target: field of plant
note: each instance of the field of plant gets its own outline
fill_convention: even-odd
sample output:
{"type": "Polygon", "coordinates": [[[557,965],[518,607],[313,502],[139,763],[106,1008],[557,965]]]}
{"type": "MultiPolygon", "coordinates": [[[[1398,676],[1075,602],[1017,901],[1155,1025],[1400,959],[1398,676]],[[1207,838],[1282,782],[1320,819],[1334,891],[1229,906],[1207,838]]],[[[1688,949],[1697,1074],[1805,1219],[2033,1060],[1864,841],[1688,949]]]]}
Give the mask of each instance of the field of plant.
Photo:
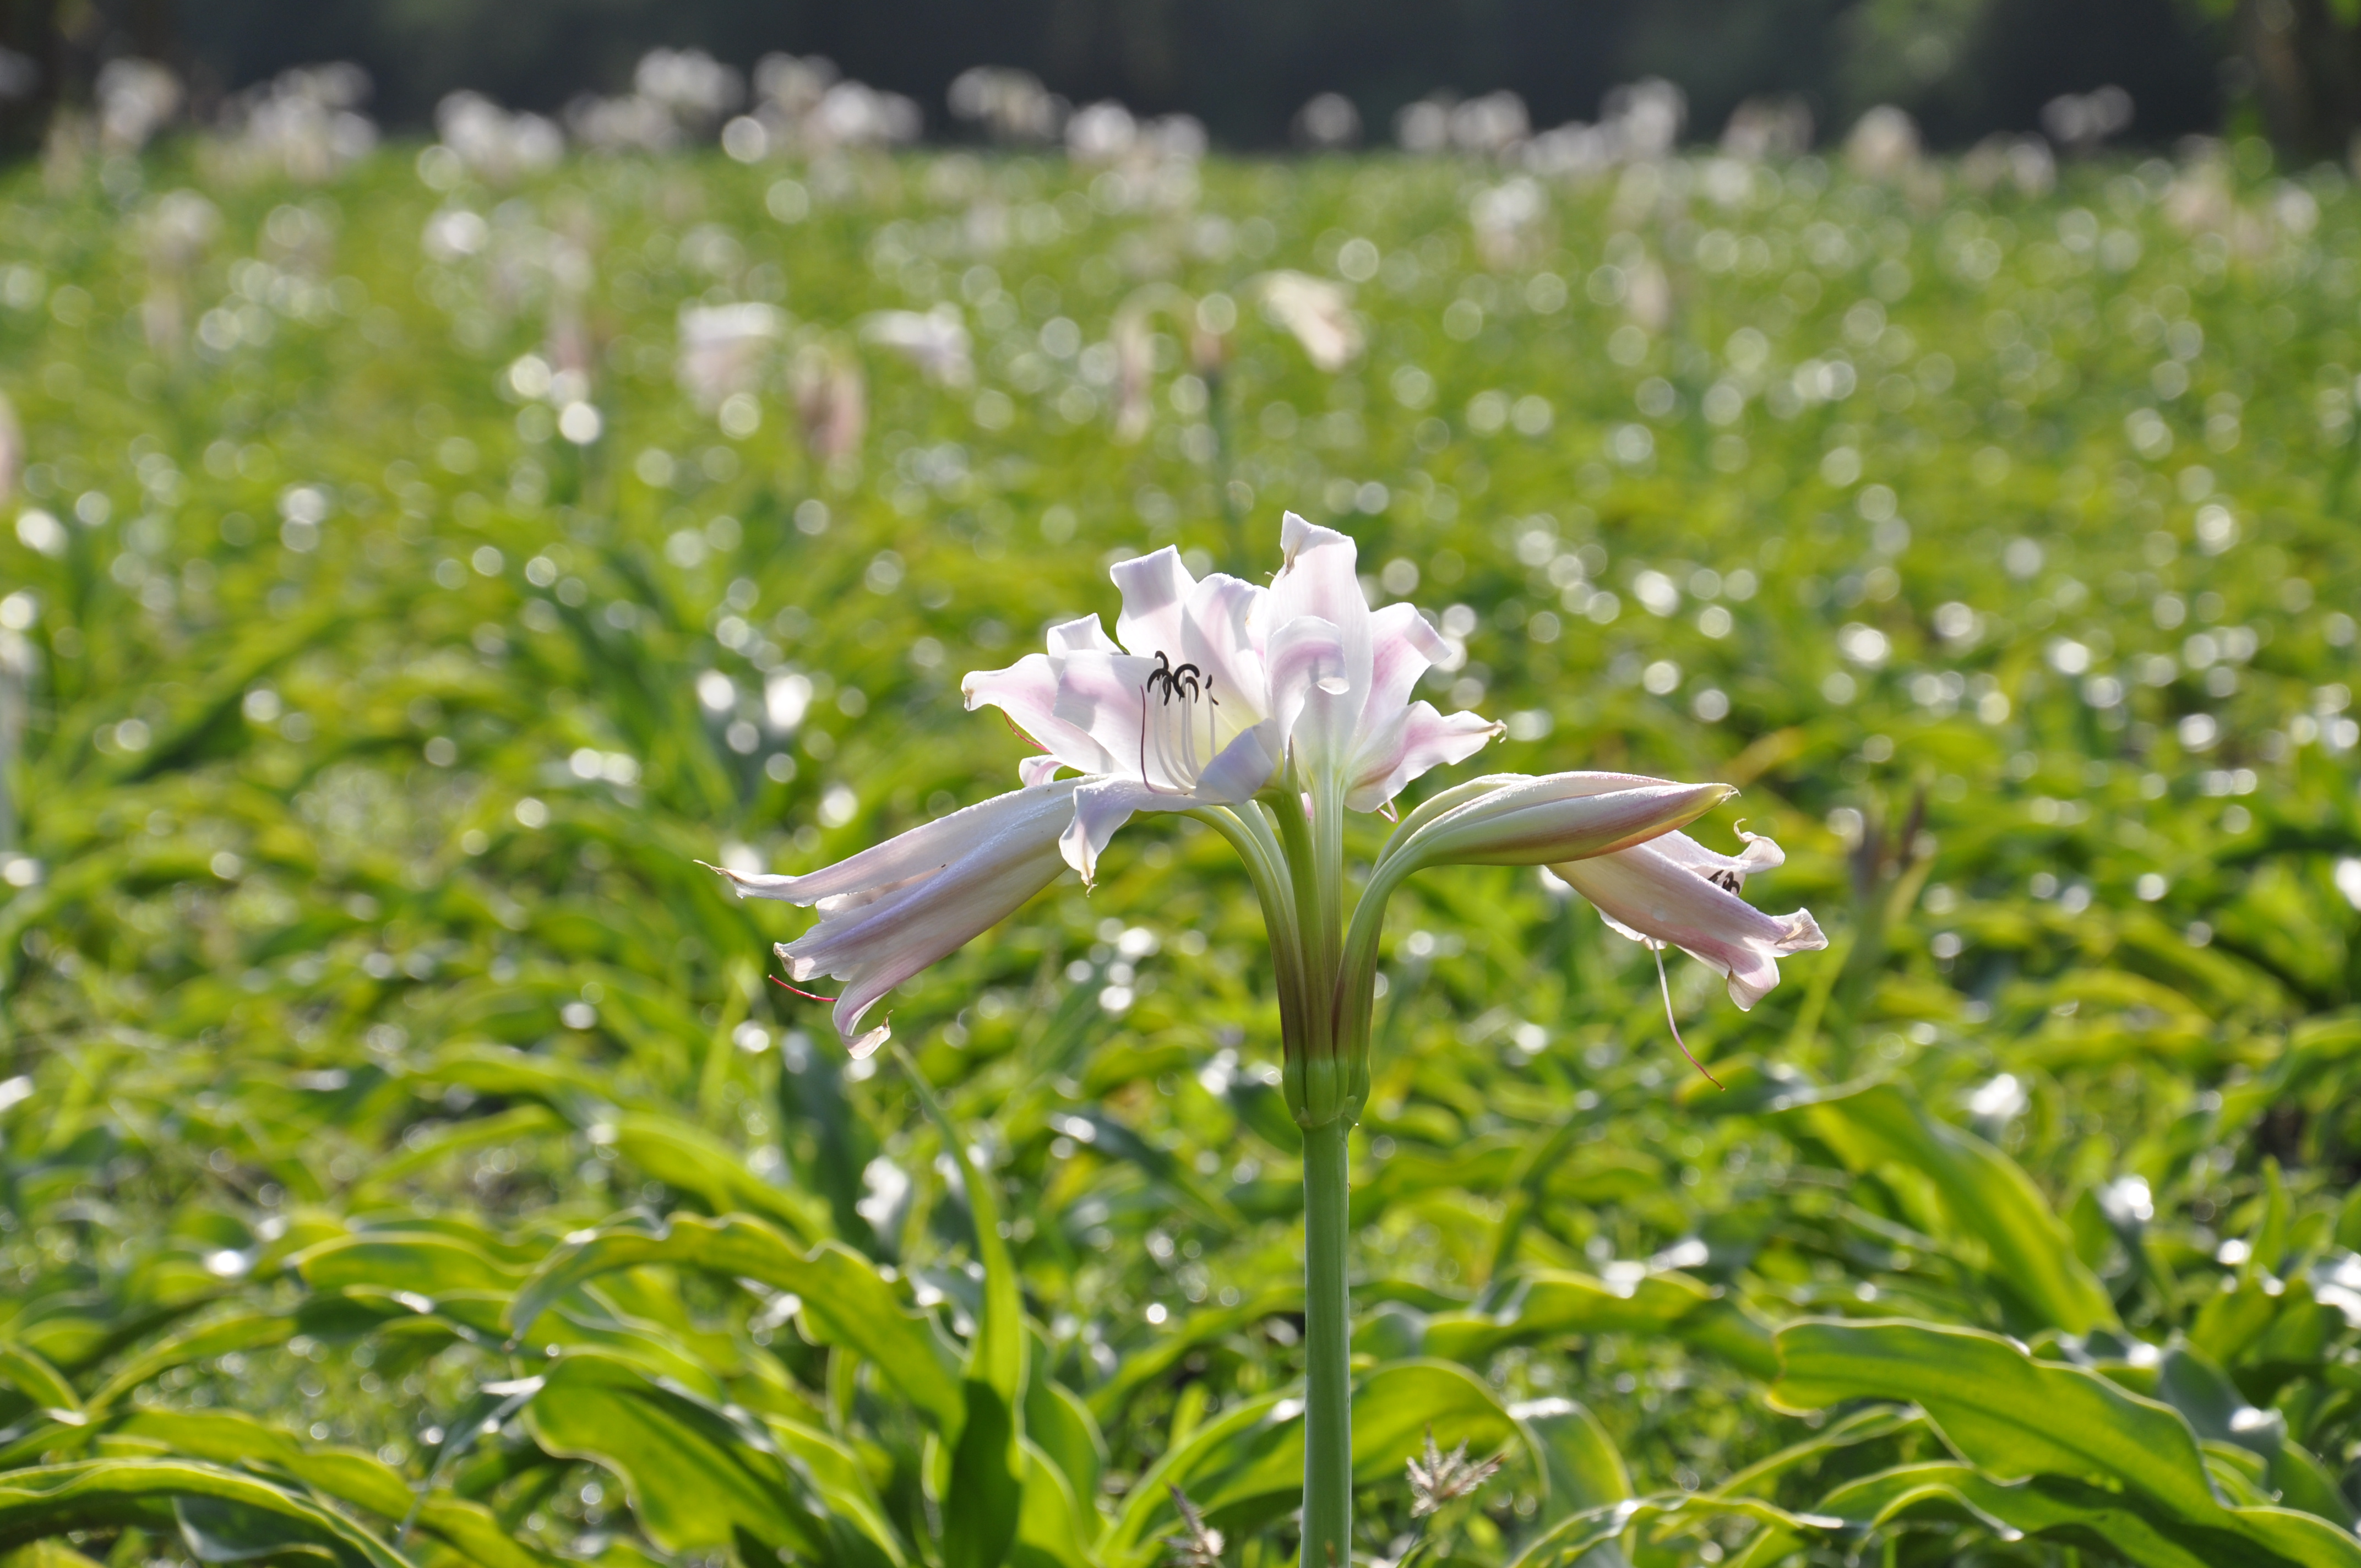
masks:
{"type": "Polygon", "coordinates": [[[2073,165],[2030,194],[2001,166],[1673,159],[1551,181],[1445,157],[1119,161],[965,154],[584,156],[522,175],[413,143],[302,185],[195,143],[0,181],[0,1546],[11,1563],[663,1563],[1275,1567],[1293,1560],[1303,1471],[1301,1139],[1280,1100],[1270,962],[1246,875],[1217,835],[1161,816],[882,1004],[906,1055],[850,1058],[819,1005],[764,982],[802,911],[740,901],[699,861],[800,872],[1013,785],[1025,744],[959,692],[1071,617],[1115,610],[1108,565],[1155,548],[1264,578],[1287,509],[1354,534],[1371,601],[1421,605],[1451,649],[1423,694],[1507,724],[1477,761],[1421,782],[1594,766],[1742,786],[1693,831],[1726,850],[1741,822],[1788,852],[1746,895],[1828,932],[1748,1014],[1701,965],[1625,940],[1560,882],[1509,867],[1422,875],[1394,904],[1352,1191],[1359,1543],[1371,1563],[2361,1565],[2361,733],[2352,704],[2361,586],[2361,194],[2256,155],[2073,165]]]}

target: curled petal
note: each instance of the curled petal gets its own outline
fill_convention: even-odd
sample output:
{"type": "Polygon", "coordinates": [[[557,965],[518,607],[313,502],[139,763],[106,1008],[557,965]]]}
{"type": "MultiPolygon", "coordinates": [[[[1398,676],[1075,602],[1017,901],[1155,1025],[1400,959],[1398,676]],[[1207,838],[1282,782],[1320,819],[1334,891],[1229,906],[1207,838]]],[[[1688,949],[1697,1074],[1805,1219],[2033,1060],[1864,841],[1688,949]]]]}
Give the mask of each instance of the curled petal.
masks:
{"type": "Polygon", "coordinates": [[[1049,783],[1054,779],[1060,768],[1065,764],[1054,755],[1042,754],[1022,760],[1018,765],[1020,783],[1027,786],[1049,783]]]}
{"type": "Polygon", "coordinates": [[[1445,716],[1423,700],[1400,711],[1380,731],[1366,739],[1355,761],[1345,804],[1352,810],[1374,811],[1393,798],[1406,784],[1438,765],[1458,762],[1476,753],[1506,727],[1469,711],[1445,716]]]}
{"type": "Polygon", "coordinates": [[[1384,607],[1371,614],[1372,665],[1369,699],[1369,711],[1381,715],[1398,712],[1407,702],[1417,679],[1444,656],[1444,644],[1440,635],[1414,607],[1405,602],[1384,607]]]}
{"type": "MultiPolygon", "coordinates": [[[[1778,983],[1778,958],[1827,947],[1827,940],[1807,911],[1777,916],[1754,908],[1714,875],[1717,871],[1741,881],[1743,872],[1732,871],[1745,857],[1717,856],[1683,834],[1674,833],[1616,853],[1552,865],[1552,871],[1593,903],[1624,936],[1675,945],[1727,977],[1729,993],[1739,1008],[1749,1009],[1778,983]]],[[[1756,851],[1753,839],[1747,850],[1763,865],[1778,850],[1756,851]]]]}
{"type": "Polygon", "coordinates": [[[862,1032],[861,1019],[884,993],[1008,916],[1064,871],[1059,839],[1072,817],[1077,780],[1029,785],[937,820],[804,877],[726,872],[741,894],[818,905],[819,921],[801,937],[777,948],[796,981],[824,974],[846,983],[834,1006],[834,1022],[855,1055],[867,1055],[889,1036],[886,1025],[862,1032]]]}
{"type": "Polygon", "coordinates": [[[1058,715],[1058,660],[1038,653],[1027,655],[1004,670],[970,672],[962,680],[962,693],[970,711],[985,705],[999,707],[1016,728],[1060,762],[1083,773],[1105,772],[1115,765],[1108,749],[1085,728],[1058,715]]]}
{"type": "MultiPolygon", "coordinates": [[[[1080,873],[1086,886],[1094,883],[1096,861],[1115,834],[1137,810],[1167,808],[1162,803],[1176,802],[1176,796],[1159,794],[1136,780],[1104,776],[1081,781],[1075,790],[1071,819],[1059,841],[1063,861],[1080,873]]],[[[1180,797],[1190,807],[1199,803],[1180,797]]]]}
{"type": "Polygon", "coordinates": [[[1109,572],[1123,598],[1116,625],[1116,639],[1127,652],[1150,658],[1160,649],[1178,656],[1183,643],[1184,613],[1196,582],[1180,560],[1178,549],[1169,545],[1151,554],[1115,564],[1109,572]]]}
{"type": "Polygon", "coordinates": [[[1107,635],[1096,613],[1050,627],[1046,635],[1048,653],[1052,656],[1079,652],[1123,652],[1122,646],[1107,635]]]}

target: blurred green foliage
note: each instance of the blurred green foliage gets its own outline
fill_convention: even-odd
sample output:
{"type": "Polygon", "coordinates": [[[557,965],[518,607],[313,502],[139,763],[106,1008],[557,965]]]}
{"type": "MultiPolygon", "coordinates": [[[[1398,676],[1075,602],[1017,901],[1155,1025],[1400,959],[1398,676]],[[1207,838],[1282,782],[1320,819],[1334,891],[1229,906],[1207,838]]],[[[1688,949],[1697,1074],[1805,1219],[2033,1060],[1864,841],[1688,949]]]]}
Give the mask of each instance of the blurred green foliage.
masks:
{"type": "Polygon", "coordinates": [[[1508,720],[1495,768],[1623,767],[1745,786],[1700,832],[1771,831],[1791,858],[1749,894],[1815,912],[1835,939],[1750,1015],[1676,963],[1671,999],[1719,1093],[1672,1050],[1651,958],[1527,872],[1455,871],[1413,884],[1392,921],[1371,1113],[1356,1145],[1357,1464],[1368,1551],[1470,1563],[2355,1563],[2361,1486],[2361,818],[2354,715],[2356,197],[2207,165],[2080,166],[2038,199],[1923,165],[1885,186],[1795,164],[1681,159],[1509,197],[1483,167],[1387,158],[1082,170],[1032,159],[579,159],[511,189],[394,148],[320,189],[255,181],[202,145],[50,189],[27,171],[0,191],[0,375],[28,456],[0,558],[12,841],[0,850],[0,1543],[21,1562],[1148,1563],[1179,1529],[1177,1485],[1246,1565],[1286,1563],[1301,1472],[1296,1163],[1253,899],[1216,839],[1168,821],[1126,833],[1095,892],[1063,885],[891,1000],[910,1061],[848,1062],[818,1009],[763,982],[764,948],[802,917],[730,900],[697,858],[804,869],[1011,784],[1020,742],[959,707],[959,674],[1012,660],[1048,621],[1111,606],[1105,563],[1161,543],[1264,571],[1282,507],[1352,530],[1378,595],[1414,598],[1466,651],[1434,694],[1508,720]],[[1367,347],[1333,377],[1246,303],[1210,382],[1178,336],[1157,337],[1148,434],[1115,440],[1115,313],[1151,280],[1238,305],[1282,265],[1349,285],[1367,347]],[[675,382],[677,313],[695,302],[772,302],[783,334],[710,415],[675,382]],[[796,440],[798,355],[863,368],[870,437],[831,469],[796,440]],[[867,312],[941,306],[973,333],[973,382],[937,386],[861,335],[867,312]],[[1505,1463],[1477,1496],[1415,1519],[1402,1466],[1433,1438],[1505,1463]],[[175,249],[163,195],[195,186],[220,223],[175,249]]]}

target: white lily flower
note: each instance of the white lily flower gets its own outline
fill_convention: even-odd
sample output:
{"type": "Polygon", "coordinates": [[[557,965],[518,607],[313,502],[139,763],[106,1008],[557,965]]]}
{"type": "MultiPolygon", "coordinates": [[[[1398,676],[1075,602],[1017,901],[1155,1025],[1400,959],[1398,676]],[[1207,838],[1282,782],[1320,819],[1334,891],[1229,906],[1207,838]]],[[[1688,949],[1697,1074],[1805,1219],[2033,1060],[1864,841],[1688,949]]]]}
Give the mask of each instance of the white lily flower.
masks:
{"type": "Polygon", "coordinates": [[[776,948],[796,981],[826,975],[846,983],[834,1003],[833,1020],[855,1058],[869,1055],[891,1035],[886,1023],[862,1031],[862,1018],[887,992],[1014,913],[1065,870],[1058,841],[1071,821],[1076,780],[1027,785],[927,824],[832,865],[802,876],[750,874],[716,867],[745,896],[777,899],[819,909],[819,921],[801,937],[776,948]]]}
{"type": "Polygon", "coordinates": [[[1310,616],[1270,623],[1268,591],[1225,574],[1195,579],[1170,546],[1111,569],[1124,602],[1112,640],[1095,615],[1051,628],[1048,649],[1004,670],[970,673],[961,685],[968,707],[994,706],[1045,751],[1019,770],[1028,784],[1046,779],[1062,766],[1084,774],[1074,794],[1074,820],[1063,844],[1066,860],[1089,881],[1111,835],[1137,811],[1180,811],[1245,803],[1269,783],[1285,759],[1288,736],[1308,694],[1342,679],[1336,628],[1310,616]]]}
{"type": "Polygon", "coordinates": [[[875,313],[863,320],[861,330],[862,338],[896,351],[917,366],[930,382],[939,386],[964,386],[973,379],[970,335],[956,307],[944,303],[924,313],[898,310],[875,313]]]}
{"type": "Polygon", "coordinates": [[[1251,287],[1259,296],[1265,313],[1275,324],[1293,334],[1317,368],[1333,375],[1359,356],[1364,345],[1362,329],[1349,309],[1349,297],[1342,285],[1290,269],[1283,269],[1262,275],[1251,287]]]}
{"type": "Polygon", "coordinates": [[[1672,832],[1614,853],[1553,865],[1552,871],[1598,907],[1611,927],[1636,941],[1677,947],[1727,977],[1730,998],[1746,1011],[1779,983],[1778,958],[1827,948],[1827,939],[1807,910],[1779,916],[1756,908],[1739,896],[1748,874],[1782,865],[1784,855],[1770,839],[1741,831],[1745,847],[1737,857],[1717,853],[1683,833],[1672,832]]]}
{"type": "Polygon", "coordinates": [[[752,391],[759,386],[763,364],[784,334],[785,321],[780,310],[767,303],[752,302],[683,309],[679,315],[677,375],[680,385],[702,411],[709,412],[732,394],[752,391]]]}
{"type": "Polygon", "coordinates": [[[1387,806],[1405,784],[1435,766],[1466,760],[1505,728],[1469,711],[1444,717],[1428,702],[1408,700],[1419,676],[1445,655],[1442,638],[1412,605],[1400,603],[1371,612],[1356,576],[1356,545],[1349,536],[1289,513],[1282,527],[1283,565],[1270,589],[1273,624],[1309,616],[1338,629],[1343,682],[1312,691],[1291,737],[1295,759],[1308,782],[1335,784],[1348,810],[1373,811],[1387,806]]]}

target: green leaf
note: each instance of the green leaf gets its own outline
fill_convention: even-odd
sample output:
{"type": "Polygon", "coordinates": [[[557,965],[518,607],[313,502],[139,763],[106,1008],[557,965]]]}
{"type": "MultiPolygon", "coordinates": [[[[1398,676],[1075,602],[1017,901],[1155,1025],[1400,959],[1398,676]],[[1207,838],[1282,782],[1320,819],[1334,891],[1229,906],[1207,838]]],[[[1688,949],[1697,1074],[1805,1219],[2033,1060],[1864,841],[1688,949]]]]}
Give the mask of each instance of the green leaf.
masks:
{"type": "MultiPolygon", "coordinates": [[[[1210,1523],[1235,1537],[1267,1526],[1301,1503],[1303,1483],[1304,1448],[1301,1401],[1298,1398],[1268,1396],[1225,1412],[1157,1462],[1127,1494],[1125,1508],[1101,1545],[1110,1563],[1144,1563],[1154,1555],[1156,1538],[1178,1525],[1168,1486],[1178,1485],[1204,1512],[1210,1523]]],[[[1373,1368],[1356,1386],[1353,1398],[1353,1464],[1356,1486],[1400,1483],[1407,1461],[1422,1453],[1428,1431],[1445,1450],[1464,1441],[1479,1455],[1510,1448],[1546,1469],[1536,1436],[1519,1423],[1482,1379],[1455,1363],[1417,1359],[1373,1368]]]]}
{"type": "Polygon", "coordinates": [[[242,1312],[192,1328],[160,1342],[124,1362],[89,1401],[93,1409],[107,1409],[135,1388],[175,1366],[234,1353],[283,1343],[297,1332],[293,1318],[284,1313],[242,1312]]]}
{"type": "Polygon", "coordinates": [[[432,1301],[452,1295],[505,1295],[516,1288],[526,1274],[456,1238],[433,1233],[367,1232],[338,1238],[300,1253],[290,1264],[314,1290],[327,1291],[364,1287],[432,1301]]]}
{"type": "Polygon", "coordinates": [[[1098,1531],[1098,1520],[1084,1494],[1076,1494],[1060,1467],[1034,1443],[1020,1439],[1022,1461],[1021,1503],[1015,1535],[1005,1560],[1009,1568],[1098,1568],[1090,1543],[1098,1531]]]}
{"type": "Polygon", "coordinates": [[[795,1294],[816,1341],[847,1348],[872,1363],[948,1439],[955,1439],[966,1414],[956,1364],[928,1319],[906,1310],[905,1289],[880,1274],[877,1266],[837,1243],[826,1242],[804,1255],[773,1226],[743,1215],[709,1219],[684,1215],[657,1231],[623,1226],[578,1235],[551,1255],[514,1298],[507,1319],[511,1331],[522,1335],[549,1306],[583,1283],[608,1272],[648,1265],[672,1265],[750,1280],[795,1294]]]}
{"type": "Polygon", "coordinates": [[[592,1135],[610,1142],[616,1152],[651,1178],[698,1199],[717,1215],[738,1211],[752,1212],[784,1228],[807,1243],[829,1233],[829,1223],[812,1201],[766,1181],[751,1170],[735,1152],[719,1139],[676,1117],[640,1112],[623,1113],[595,1127],[592,1135]]]}
{"type": "Polygon", "coordinates": [[[1108,1458],[1107,1447],[1097,1422],[1082,1397],[1045,1374],[1040,1366],[1043,1356],[1031,1357],[1024,1412],[1025,1435],[1064,1475],[1075,1497],[1086,1502],[1096,1497],[1108,1458]]]}
{"type": "Polygon", "coordinates": [[[1480,1366],[1499,1348],[1565,1335],[1626,1332],[1682,1337],[1722,1355],[1753,1376],[1768,1377],[1777,1371],[1768,1327],[1723,1298],[1719,1288],[1678,1272],[1658,1271],[1608,1281],[1572,1270],[1534,1270],[1521,1277],[1501,1305],[1489,1311],[1470,1310],[1437,1316],[1427,1322],[1426,1354],[1480,1366]]]}
{"type": "Polygon", "coordinates": [[[709,1552],[733,1546],[741,1531],[766,1546],[824,1558],[838,1544],[820,1501],[798,1467],[788,1465],[770,1433],[678,1387],[651,1379],[628,1363],[593,1352],[561,1357],[524,1412],[534,1439],[550,1453],[598,1462],[621,1478],[641,1529],[669,1552],[709,1552]]]}
{"type": "Polygon", "coordinates": [[[1021,1396],[1026,1379],[1027,1344],[1020,1283],[1005,1242],[997,1192],[991,1179],[979,1177],[959,1132],[914,1060],[896,1044],[895,1054],[954,1166],[972,1223],[976,1255],[983,1272],[982,1302],[962,1381],[965,1418],[951,1451],[949,1495],[958,1505],[946,1511],[942,1546],[947,1568],[1000,1568],[1019,1531],[1026,1493],[1021,1396]]]}
{"type": "Polygon", "coordinates": [[[2041,1321],[2075,1335],[2121,1325],[2103,1285],[2076,1254],[2070,1232],[2022,1168],[1988,1142],[1927,1114],[1895,1084],[1878,1082],[1854,1088],[1798,1092],[1776,1102],[1781,1114],[1800,1121],[1852,1171],[1900,1175],[1890,1183],[1905,1201],[1928,1211],[1919,1218],[1926,1229],[1973,1240],[1991,1281],[2041,1321]]]}
{"type": "Polygon", "coordinates": [[[1696,1529],[1719,1519],[1740,1519],[1763,1523],[1785,1540],[1815,1539],[1845,1523],[1834,1518],[1794,1512],[1760,1500],[1700,1493],[1621,1501],[1582,1511],[1558,1523],[1529,1541],[1511,1562],[1510,1568],[1550,1568],[1583,1563],[1588,1555],[1622,1540],[1628,1533],[1653,1528],[1659,1536],[1696,1529]]]}
{"type": "Polygon", "coordinates": [[[2096,1547],[2146,1568],[2213,1568],[2224,1563],[2289,1563],[2289,1559],[2257,1555],[2252,1543],[2228,1532],[2194,1530],[2178,1520],[2161,1519],[2122,1494],[2084,1482],[2052,1475],[2004,1483],[1960,1464],[1927,1464],[1899,1468],[1849,1483],[1814,1504],[1815,1510],[1844,1519],[1864,1531],[1901,1519],[1931,1516],[1962,1519],[1985,1527],[2004,1541],[2026,1536],[2055,1535],[2067,1543],[2096,1547]]]}
{"type": "Polygon", "coordinates": [[[1510,1414],[1534,1436],[1548,1483],[1548,1494],[1542,1516],[1544,1523],[1634,1497],[1628,1471],[1610,1437],[1585,1406],[1570,1398],[1554,1398],[1531,1401],[1511,1408],[1510,1414]]]}
{"type": "Polygon", "coordinates": [[[222,1528],[232,1544],[260,1530],[256,1515],[275,1519],[271,1533],[282,1544],[301,1544],[343,1568],[408,1568],[401,1555],[332,1510],[263,1480],[201,1463],[169,1459],[106,1458],[0,1473],[0,1549],[74,1530],[172,1527],[175,1505],[192,1498],[228,1507],[199,1509],[201,1528],[222,1528]]]}
{"type": "Polygon", "coordinates": [[[2037,1361],[2012,1341],[1980,1331],[1900,1321],[1850,1323],[1815,1320],[1785,1326],[1776,1335],[1783,1372],[1772,1393],[1773,1407],[1796,1413],[1861,1398],[1917,1403],[1957,1454],[1997,1481],[2051,1475],[2122,1488],[2158,1514],[2200,1530],[2227,1533],[2291,1562],[2361,1568],[2361,1541],[2311,1515],[2280,1508],[2228,1508],[2214,1494],[2195,1432],[2169,1406],[2136,1396],[2086,1368],[2037,1361]]]}
{"type": "Polygon", "coordinates": [[[49,1361],[26,1346],[0,1342],[0,1384],[14,1387],[39,1408],[69,1419],[80,1418],[83,1410],[82,1401],[67,1380],[49,1361]]]}

